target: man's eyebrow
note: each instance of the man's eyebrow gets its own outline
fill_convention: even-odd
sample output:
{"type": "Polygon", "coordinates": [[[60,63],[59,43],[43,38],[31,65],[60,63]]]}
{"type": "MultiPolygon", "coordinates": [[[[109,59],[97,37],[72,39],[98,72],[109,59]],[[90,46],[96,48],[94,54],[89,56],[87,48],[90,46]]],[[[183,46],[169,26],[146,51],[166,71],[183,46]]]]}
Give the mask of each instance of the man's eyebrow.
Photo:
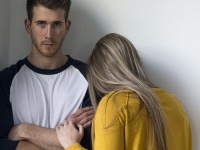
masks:
{"type": "MultiPolygon", "coordinates": [[[[39,20],[35,21],[35,23],[47,23],[47,21],[43,20],[39,20]]],[[[61,21],[57,20],[58,21],[54,21],[51,23],[58,23],[63,24],[65,22],[61,21]]]]}
{"type": "Polygon", "coordinates": [[[53,23],[60,23],[60,24],[65,22],[61,21],[57,20],[59,21],[53,21],[53,23]]]}
{"type": "Polygon", "coordinates": [[[46,21],[42,20],[39,20],[35,21],[35,23],[46,23],[46,21]]]}

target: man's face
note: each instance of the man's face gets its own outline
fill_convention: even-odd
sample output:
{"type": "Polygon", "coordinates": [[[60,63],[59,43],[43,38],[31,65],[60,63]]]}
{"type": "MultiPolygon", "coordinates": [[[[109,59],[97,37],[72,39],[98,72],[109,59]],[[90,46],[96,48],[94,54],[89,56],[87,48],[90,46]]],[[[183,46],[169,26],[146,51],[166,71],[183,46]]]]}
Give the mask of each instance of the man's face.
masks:
{"type": "Polygon", "coordinates": [[[65,11],[62,9],[54,9],[54,10],[46,8],[40,5],[39,5],[33,8],[33,17],[31,22],[28,20],[25,21],[25,24],[27,32],[31,35],[32,43],[32,50],[35,54],[42,55],[46,57],[52,57],[61,52],[61,47],[64,40],[65,36],[68,31],[70,27],[70,22],[69,20],[65,21],[65,11]]]}

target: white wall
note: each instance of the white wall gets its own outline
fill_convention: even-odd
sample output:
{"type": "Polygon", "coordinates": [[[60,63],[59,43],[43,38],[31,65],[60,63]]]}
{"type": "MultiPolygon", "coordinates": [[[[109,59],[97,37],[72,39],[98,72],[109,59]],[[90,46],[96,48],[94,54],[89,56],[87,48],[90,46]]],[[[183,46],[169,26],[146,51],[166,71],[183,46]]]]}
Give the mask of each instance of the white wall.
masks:
{"type": "Polygon", "coordinates": [[[9,55],[9,63],[12,64],[19,60],[20,59],[24,58],[30,51],[30,38],[28,34],[26,34],[24,23],[24,19],[26,18],[26,0],[20,0],[20,2],[15,0],[10,0],[11,2],[10,6],[11,10],[10,21],[10,36],[9,55]]]}
{"type": "Polygon", "coordinates": [[[9,27],[10,21],[9,23],[10,19],[9,17],[10,15],[10,2],[8,1],[0,1],[0,71],[4,66],[8,65],[8,54],[9,46],[8,48],[9,42],[9,27]]]}
{"type": "MultiPolygon", "coordinates": [[[[64,44],[63,49],[66,54],[69,54],[76,58],[86,61],[96,41],[102,36],[110,32],[117,32],[122,34],[129,38],[138,50],[142,57],[145,69],[151,80],[158,85],[170,91],[179,97],[186,109],[191,120],[193,131],[193,150],[200,150],[200,108],[200,96],[199,92],[200,88],[200,12],[200,1],[196,0],[150,0],[86,0],[82,1],[78,0],[72,0],[72,5],[70,15],[72,22],[72,26],[64,44]]],[[[11,3],[11,19],[10,28],[9,63],[11,64],[26,56],[30,49],[30,42],[25,32],[23,22],[25,15],[25,0],[16,1],[12,0],[11,3]]],[[[0,34],[0,42],[4,44],[2,48],[8,47],[7,43],[2,42],[3,38],[0,34]]],[[[7,54],[1,51],[0,54],[7,57],[7,54]]],[[[6,65],[6,59],[2,60],[6,65]]]]}

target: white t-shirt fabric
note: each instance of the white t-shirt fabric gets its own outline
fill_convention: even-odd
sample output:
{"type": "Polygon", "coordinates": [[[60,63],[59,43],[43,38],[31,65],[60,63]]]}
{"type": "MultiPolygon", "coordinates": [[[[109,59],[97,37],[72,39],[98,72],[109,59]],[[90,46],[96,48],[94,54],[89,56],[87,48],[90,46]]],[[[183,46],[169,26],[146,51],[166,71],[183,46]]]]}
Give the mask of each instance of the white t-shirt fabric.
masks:
{"type": "Polygon", "coordinates": [[[78,110],[78,108],[82,107],[83,101],[87,92],[88,83],[84,75],[83,70],[85,71],[85,69],[81,68],[86,66],[83,63],[73,59],[68,55],[69,59],[65,65],[57,69],[52,70],[48,70],[40,69],[34,66],[29,62],[27,58],[24,61],[24,65],[21,65],[20,69],[15,75],[12,81],[10,89],[10,102],[12,107],[14,124],[24,123],[23,122],[50,128],[55,128],[58,124],[62,122],[71,114],[78,110]]]}

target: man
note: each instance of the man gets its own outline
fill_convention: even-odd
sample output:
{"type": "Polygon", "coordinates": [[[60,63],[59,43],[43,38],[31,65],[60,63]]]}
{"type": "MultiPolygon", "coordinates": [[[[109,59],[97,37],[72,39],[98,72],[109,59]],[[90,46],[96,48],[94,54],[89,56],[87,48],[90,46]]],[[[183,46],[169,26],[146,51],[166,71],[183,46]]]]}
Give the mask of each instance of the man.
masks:
{"type": "Polygon", "coordinates": [[[32,41],[32,49],[28,56],[24,59],[19,61],[15,64],[5,69],[0,72],[0,146],[0,150],[38,150],[45,149],[58,150],[62,148],[57,139],[55,128],[58,124],[64,122],[65,119],[69,119],[75,124],[82,124],[85,128],[86,132],[85,137],[81,143],[89,149],[90,143],[90,135],[88,126],[90,126],[94,115],[94,111],[92,107],[86,107],[91,105],[87,92],[88,83],[85,78],[85,69],[86,65],[83,63],[63,54],[61,48],[65,37],[70,28],[71,23],[68,17],[71,1],[69,0],[27,0],[27,11],[28,17],[25,21],[25,25],[27,33],[30,34],[32,41]]]}

